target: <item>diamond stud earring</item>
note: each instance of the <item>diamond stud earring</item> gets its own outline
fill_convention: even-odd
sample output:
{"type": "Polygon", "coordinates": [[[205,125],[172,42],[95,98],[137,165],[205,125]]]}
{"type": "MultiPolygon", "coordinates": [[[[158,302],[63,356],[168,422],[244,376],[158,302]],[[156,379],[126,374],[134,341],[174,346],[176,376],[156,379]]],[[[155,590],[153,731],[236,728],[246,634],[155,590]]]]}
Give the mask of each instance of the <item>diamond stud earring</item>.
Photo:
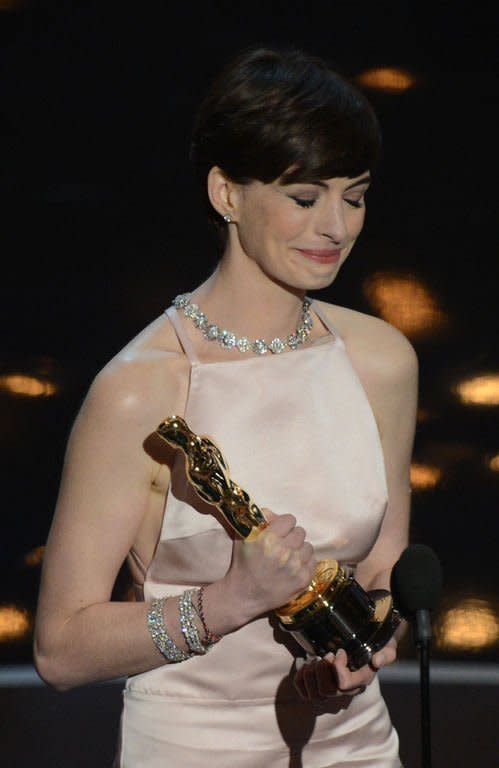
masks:
{"type": "Polygon", "coordinates": [[[232,220],[231,215],[227,213],[223,215],[223,218],[226,223],[230,223],[232,220]]]}

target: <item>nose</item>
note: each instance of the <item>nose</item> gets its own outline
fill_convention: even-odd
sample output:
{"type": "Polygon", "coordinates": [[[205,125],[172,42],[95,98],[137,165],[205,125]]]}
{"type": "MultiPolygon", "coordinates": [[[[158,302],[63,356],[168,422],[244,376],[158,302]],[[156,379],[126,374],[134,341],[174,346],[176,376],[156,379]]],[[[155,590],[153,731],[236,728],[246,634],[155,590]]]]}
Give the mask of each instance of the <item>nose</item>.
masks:
{"type": "Polygon", "coordinates": [[[326,237],[337,245],[341,245],[347,236],[347,227],[345,218],[343,201],[336,201],[328,206],[323,215],[317,223],[320,235],[326,237]]]}

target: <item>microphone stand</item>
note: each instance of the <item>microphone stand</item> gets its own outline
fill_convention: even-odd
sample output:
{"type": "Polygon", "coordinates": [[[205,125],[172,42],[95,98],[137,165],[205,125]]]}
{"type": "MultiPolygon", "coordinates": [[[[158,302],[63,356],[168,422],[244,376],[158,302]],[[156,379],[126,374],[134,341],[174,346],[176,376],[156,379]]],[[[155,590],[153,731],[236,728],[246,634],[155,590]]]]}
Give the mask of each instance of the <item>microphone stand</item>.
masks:
{"type": "Polygon", "coordinates": [[[419,653],[420,669],[420,702],[421,724],[422,768],[431,768],[431,730],[430,707],[429,663],[430,657],[430,643],[432,634],[429,610],[421,609],[416,612],[415,634],[416,644],[419,653]]]}
{"type": "Polygon", "coordinates": [[[420,663],[420,694],[421,714],[422,768],[431,768],[429,665],[430,645],[432,634],[430,611],[435,607],[442,584],[441,566],[435,553],[428,547],[422,544],[412,544],[407,547],[393,567],[390,581],[396,607],[411,623],[420,663]]]}

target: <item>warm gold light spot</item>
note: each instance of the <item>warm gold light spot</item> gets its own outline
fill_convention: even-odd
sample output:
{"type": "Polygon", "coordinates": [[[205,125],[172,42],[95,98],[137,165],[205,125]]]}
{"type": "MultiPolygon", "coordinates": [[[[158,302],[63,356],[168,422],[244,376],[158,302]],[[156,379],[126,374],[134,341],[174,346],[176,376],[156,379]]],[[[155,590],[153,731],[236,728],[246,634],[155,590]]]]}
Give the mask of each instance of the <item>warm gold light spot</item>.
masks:
{"type": "Polygon", "coordinates": [[[448,319],[429,289],[422,281],[413,275],[403,275],[387,272],[378,272],[370,276],[364,281],[363,290],[367,299],[376,312],[385,320],[398,328],[402,333],[412,338],[421,338],[443,330],[448,324],[448,319]]]}
{"type": "Polygon", "coordinates": [[[24,558],[24,563],[29,567],[35,567],[41,564],[42,562],[45,550],[45,546],[38,546],[26,554],[24,558]]]}
{"type": "Polygon", "coordinates": [[[417,419],[418,423],[425,423],[430,421],[435,418],[435,412],[427,408],[419,407],[417,413],[417,419]]]}
{"type": "Polygon", "coordinates": [[[24,609],[14,605],[0,605],[0,642],[10,642],[21,639],[29,634],[31,624],[28,612],[24,609]]]}
{"type": "Polygon", "coordinates": [[[499,454],[495,454],[497,455],[487,458],[487,465],[490,470],[494,472],[499,472],[499,454]]]}
{"type": "Polygon", "coordinates": [[[437,485],[441,478],[441,469],[435,466],[413,462],[410,468],[410,479],[411,487],[415,490],[425,490],[433,488],[437,485]]]}
{"type": "Polygon", "coordinates": [[[403,93],[416,85],[417,79],[415,75],[405,69],[397,67],[380,67],[370,69],[360,74],[355,78],[357,83],[361,86],[369,89],[382,91],[390,94],[397,95],[403,93]]]}
{"type": "Polygon", "coordinates": [[[492,647],[499,643],[499,615],[490,602],[486,600],[474,598],[466,598],[456,605],[443,612],[440,618],[436,623],[435,631],[437,644],[440,648],[455,651],[477,651],[492,647]]]}
{"type": "Polygon", "coordinates": [[[455,386],[455,392],[464,404],[471,405],[499,405],[499,374],[494,373],[477,376],[461,382],[455,386]]]}
{"type": "Polygon", "coordinates": [[[0,388],[12,394],[17,395],[31,397],[48,397],[53,395],[57,392],[57,387],[52,381],[34,376],[23,374],[5,374],[0,376],[0,388]]]}

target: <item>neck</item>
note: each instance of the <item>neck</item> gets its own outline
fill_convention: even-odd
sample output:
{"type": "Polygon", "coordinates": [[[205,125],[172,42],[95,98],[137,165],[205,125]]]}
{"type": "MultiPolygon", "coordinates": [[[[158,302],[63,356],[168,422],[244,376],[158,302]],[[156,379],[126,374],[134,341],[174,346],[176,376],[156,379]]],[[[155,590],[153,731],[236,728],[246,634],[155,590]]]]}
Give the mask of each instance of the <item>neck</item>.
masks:
{"type": "Polygon", "coordinates": [[[239,335],[243,335],[253,338],[264,338],[268,340],[277,336],[286,336],[295,329],[300,319],[305,292],[292,289],[272,280],[253,261],[247,259],[243,267],[225,254],[215,271],[192,295],[191,301],[197,303],[211,321],[229,329],[239,335]]]}

